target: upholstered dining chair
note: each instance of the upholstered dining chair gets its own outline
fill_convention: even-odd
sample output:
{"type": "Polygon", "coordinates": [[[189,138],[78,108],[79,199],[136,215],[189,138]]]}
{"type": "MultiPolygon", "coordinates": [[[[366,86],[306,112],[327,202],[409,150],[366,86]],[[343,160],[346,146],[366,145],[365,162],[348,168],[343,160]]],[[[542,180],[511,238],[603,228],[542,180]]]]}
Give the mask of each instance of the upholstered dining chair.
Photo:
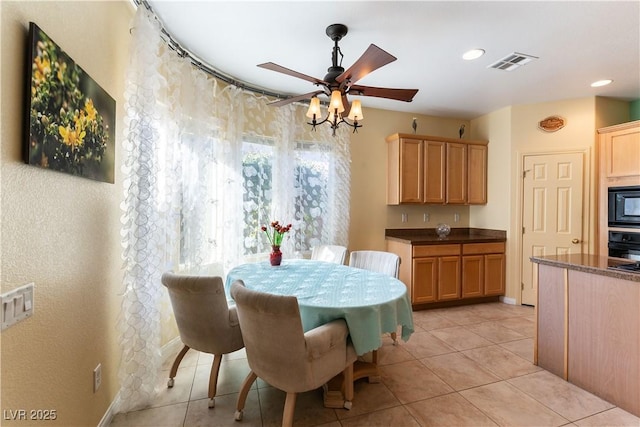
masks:
{"type": "Polygon", "coordinates": [[[217,379],[221,364],[223,355],[242,349],[244,344],[235,306],[229,307],[225,294],[222,278],[215,276],[199,276],[181,275],[170,272],[166,272],[161,279],[162,283],[168,290],[180,336],[184,346],[174,361],[170,373],[168,383],[169,388],[173,387],[178,368],[183,358],[190,348],[201,352],[213,354],[214,358],[210,374],[208,393],[209,401],[208,408],[214,408],[217,385],[217,379]]]}
{"type": "Polygon", "coordinates": [[[384,274],[398,279],[400,260],[399,256],[393,253],[381,251],[363,250],[358,251],[353,251],[350,253],[349,266],[368,270],[384,274]]]}
{"type": "Polygon", "coordinates": [[[319,245],[312,248],[311,259],[335,263],[340,264],[344,264],[347,252],[347,248],[343,246],[337,245],[319,245]]]}
{"type": "Polygon", "coordinates": [[[272,386],[286,392],[282,426],[292,426],[297,393],[313,390],[322,386],[341,373],[344,375],[344,407],[350,410],[353,397],[353,364],[357,357],[355,350],[348,337],[349,331],[344,319],[337,319],[306,332],[303,331],[297,297],[276,295],[248,289],[240,279],[232,283],[231,294],[235,301],[245,343],[247,359],[251,371],[244,381],[237,400],[236,420],[241,421],[246,398],[253,382],[259,377],[272,386]]]}
{"type": "MultiPolygon", "coordinates": [[[[399,256],[393,253],[381,251],[362,250],[360,251],[353,251],[350,253],[349,266],[369,270],[390,276],[397,279],[399,276],[399,272],[400,260],[399,256]]],[[[395,346],[397,343],[397,332],[391,332],[391,337],[395,346]]]]}

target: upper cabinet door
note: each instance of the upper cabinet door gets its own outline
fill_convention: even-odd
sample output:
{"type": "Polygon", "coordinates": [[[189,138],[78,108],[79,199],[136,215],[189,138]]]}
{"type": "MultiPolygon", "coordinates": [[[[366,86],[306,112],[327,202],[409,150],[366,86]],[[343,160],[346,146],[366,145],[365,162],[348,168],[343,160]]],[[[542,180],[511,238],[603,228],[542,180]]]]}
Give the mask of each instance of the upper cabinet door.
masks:
{"type": "Polygon", "coordinates": [[[387,136],[387,205],[412,204],[487,204],[487,142],[478,140],[473,141],[424,135],[398,134],[387,136]]]}
{"type": "Polygon", "coordinates": [[[423,169],[422,165],[423,151],[423,145],[421,140],[417,139],[401,138],[400,143],[400,203],[423,203],[423,169]]]}
{"type": "Polygon", "coordinates": [[[467,178],[467,204],[487,204],[487,145],[481,145],[469,144],[467,148],[468,177],[467,178]]]}
{"type": "Polygon", "coordinates": [[[604,134],[605,154],[605,173],[607,178],[634,176],[640,176],[640,132],[638,127],[634,128],[624,129],[610,133],[604,134]]]}
{"type": "Polygon", "coordinates": [[[446,200],[445,187],[445,170],[446,148],[446,143],[438,141],[424,141],[424,164],[425,168],[424,175],[424,203],[440,203],[444,204],[446,200]]]}
{"type": "Polygon", "coordinates": [[[446,156],[446,199],[448,204],[466,204],[467,175],[467,145],[459,143],[447,143],[446,156]]]}

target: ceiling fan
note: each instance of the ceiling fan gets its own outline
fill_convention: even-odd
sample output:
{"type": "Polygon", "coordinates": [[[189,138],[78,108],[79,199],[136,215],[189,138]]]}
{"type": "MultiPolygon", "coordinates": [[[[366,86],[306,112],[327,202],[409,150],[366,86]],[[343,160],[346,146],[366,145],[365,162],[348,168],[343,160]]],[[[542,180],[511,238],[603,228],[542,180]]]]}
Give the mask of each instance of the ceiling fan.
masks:
{"type": "Polygon", "coordinates": [[[335,136],[335,131],[340,123],[345,123],[354,128],[354,133],[360,126],[357,121],[363,119],[360,101],[356,99],[351,106],[347,98],[347,94],[383,98],[411,102],[419,89],[406,89],[384,88],[356,85],[355,83],[373,71],[398,59],[372,43],[358,60],[346,70],[342,66],[343,55],[337,43],[348,33],[348,28],[342,24],[331,24],[326,29],[326,34],[334,43],[332,54],[332,66],[328,68],[327,73],[323,79],[312,77],[287,68],[271,62],[259,64],[258,67],[282,73],[308,81],[320,87],[319,90],[273,102],[268,105],[281,106],[294,102],[310,99],[310,107],[307,116],[312,119],[310,125],[314,126],[329,121],[335,136]],[[318,121],[320,117],[320,102],[316,95],[324,94],[331,98],[329,104],[329,114],[324,120],[318,121]],[[346,121],[344,116],[352,120],[353,124],[346,121]]]}

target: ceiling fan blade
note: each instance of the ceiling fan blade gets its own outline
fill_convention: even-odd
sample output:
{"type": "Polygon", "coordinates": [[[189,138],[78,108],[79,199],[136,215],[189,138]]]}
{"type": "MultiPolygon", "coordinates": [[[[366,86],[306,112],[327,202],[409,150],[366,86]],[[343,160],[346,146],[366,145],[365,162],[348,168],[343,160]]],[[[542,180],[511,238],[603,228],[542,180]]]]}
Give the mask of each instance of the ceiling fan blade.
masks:
{"type": "Polygon", "coordinates": [[[279,72],[284,74],[302,79],[313,83],[326,85],[326,82],[317,78],[306,75],[287,68],[279,65],[272,62],[266,62],[268,63],[259,64],[256,66],[263,68],[273,71],[279,72]]]}
{"type": "Polygon", "coordinates": [[[324,93],[324,92],[320,90],[321,91],[316,91],[308,93],[302,95],[294,96],[289,98],[276,101],[268,104],[270,106],[276,106],[278,107],[286,105],[290,103],[303,100],[312,98],[312,97],[322,93],[324,93]]]}
{"type": "Polygon", "coordinates": [[[339,84],[348,79],[353,84],[364,77],[371,72],[387,64],[396,60],[397,58],[373,44],[372,43],[359,59],[350,67],[335,79],[339,84]]]}
{"type": "Polygon", "coordinates": [[[375,97],[411,102],[418,91],[418,89],[404,89],[382,88],[366,86],[354,85],[349,88],[349,93],[356,95],[375,97]]]}

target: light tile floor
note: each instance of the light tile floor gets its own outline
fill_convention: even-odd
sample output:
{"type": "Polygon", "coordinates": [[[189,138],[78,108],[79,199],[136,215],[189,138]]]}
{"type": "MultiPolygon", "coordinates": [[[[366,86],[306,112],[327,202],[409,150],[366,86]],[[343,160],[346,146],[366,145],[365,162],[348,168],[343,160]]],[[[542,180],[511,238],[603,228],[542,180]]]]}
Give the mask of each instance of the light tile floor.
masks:
{"type": "MultiPolygon", "coordinates": [[[[378,354],[382,382],[369,384],[365,378],[355,383],[355,396],[352,410],[323,408],[321,389],[299,395],[296,406],[295,426],[351,427],[358,426],[628,426],[640,427],[640,419],[532,364],[533,357],[534,311],[531,307],[490,303],[414,312],[415,332],[408,341],[395,346],[387,336],[378,354]]],[[[224,357],[220,374],[215,409],[208,409],[207,388],[212,356],[190,351],[182,362],[172,390],[165,387],[173,357],[166,361],[157,387],[158,397],[150,409],[115,415],[110,427],[139,426],[225,426],[244,427],[281,425],[284,393],[259,380],[250,391],[242,422],[234,421],[236,397],[242,381],[249,370],[243,350],[224,357]]]]}

